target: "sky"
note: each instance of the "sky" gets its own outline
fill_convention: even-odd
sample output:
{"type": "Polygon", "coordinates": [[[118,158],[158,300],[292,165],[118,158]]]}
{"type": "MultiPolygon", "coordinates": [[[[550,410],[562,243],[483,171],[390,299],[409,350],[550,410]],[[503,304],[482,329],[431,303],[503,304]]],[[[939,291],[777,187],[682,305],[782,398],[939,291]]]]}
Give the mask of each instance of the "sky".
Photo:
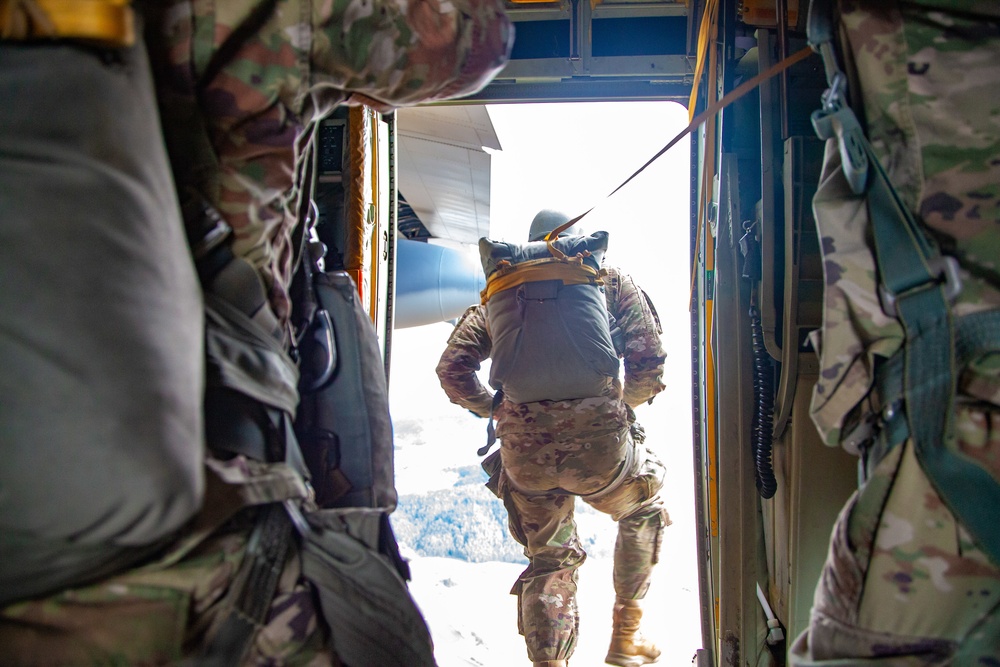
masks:
{"type": "MultiPolygon", "coordinates": [[[[536,211],[553,207],[574,216],[594,207],[581,223],[586,231],[607,230],[610,239],[606,261],[630,273],[654,301],[663,327],[663,340],[668,356],[665,372],[666,391],[636,412],[647,433],[647,443],[668,466],[663,495],[673,523],[666,531],[661,561],[654,573],[643,630],[665,650],[661,665],[687,665],[701,643],[697,594],[697,567],[695,547],[689,315],[690,262],[689,221],[690,181],[688,141],[682,141],[614,196],[607,196],[688,124],[687,110],[676,103],[618,103],[491,105],[488,109],[502,148],[491,155],[490,235],[497,240],[522,240],[536,211]]],[[[528,663],[522,639],[517,635],[514,599],[508,592],[522,566],[509,563],[472,564],[443,558],[422,558],[411,555],[414,578],[410,588],[430,625],[440,667],[504,667],[528,663]]],[[[419,447],[403,445],[397,453],[396,475],[399,494],[427,491],[453,484],[452,467],[479,464],[475,450],[485,442],[485,423],[448,402],[433,371],[452,327],[448,322],[394,331],[390,401],[394,421],[418,420],[425,426],[419,447]]],[[[575,667],[603,666],[614,596],[610,580],[611,559],[593,557],[580,569],[581,640],[571,664],[575,667]]],[[[614,523],[600,515],[582,528],[613,545],[614,523]]]]}

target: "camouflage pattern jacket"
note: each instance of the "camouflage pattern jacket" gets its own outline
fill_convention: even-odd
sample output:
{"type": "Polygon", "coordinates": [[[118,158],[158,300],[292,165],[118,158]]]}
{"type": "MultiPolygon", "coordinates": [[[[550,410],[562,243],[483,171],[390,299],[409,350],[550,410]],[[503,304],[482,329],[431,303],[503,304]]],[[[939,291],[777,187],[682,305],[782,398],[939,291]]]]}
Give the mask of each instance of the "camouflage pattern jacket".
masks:
{"type": "MultiPolygon", "coordinates": [[[[605,293],[608,310],[616,319],[624,335],[624,389],[619,378],[609,378],[606,390],[602,395],[591,398],[518,404],[506,400],[497,408],[497,435],[502,438],[505,434],[569,432],[589,429],[596,425],[609,428],[615,424],[625,429],[630,421],[630,408],[650,400],[664,388],[662,377],[666,356],[660,340],[662,329],[657,315],[649,299],[630,276],[613,267],[608,267],[605,282],[605,293]]],[[[482,417],[490,416],[493,394],[480,381],[477,375],[481,362],[490,357],[492,343],[483,304],[468,309],[451,335],[437,367],[437,373],[442,386],[451,401],[482,417]]]]}
{"type": "Polygon", "coordinates": [[[180,193],[194,190],[214,206],[235,231],[234,253],[250,261],[262,274],[276,318],[286,321],[290,307],[287,291],[294,254],[290,239],[303,196],[295,190],[298,178],[307,171],[314,125],[338,105],[369,105],[386,112],[396,107],[470,94],[485,86],[507,61],[513,41],[513,26],[504,13],[502,0],[415,0],[407,3],[390,0],[235,0],[223,3],[186,0],[172,0],[149,7],[148,31],[151,56],[155,68],[165,135],[180,193]]]}
{"type": "MultiPolygon", "coordinates": [[[[961,268],[962,290],[952,309],[957,316],[1000,306],[1000,232],[1000,125],[997,121],[997,92],[1000,88],[1000,42],[995,19],[1000,17],[1000,6],[983,0],[963,0],[949,3],[953,10],[939,11],[941,4],[925,0],[907,3],[876,3],[845,0],[841,3],[842,30],[846,41],[847,61],[856,71],[861,99],[868,137],[903,201],[945,254],[956,258],[961,268]],[[992,22],[971,19],[964,11],[994,18],[992,22]],[[940,40],[943,25],[954,39],[940,40]]],[[[827,158],[813,205],[823,249],[826,286],[823,329],[812,337],[821,358],[821,373],[812,398],[811,415],[826,443],[837,446],[867,409],[865,398],[872,384],[875,364],[899,351],[904,338],[900,321],[883,313],[879,303],[875,260],[872,253],[868,215],[863,196],[851,194],[841,173],[835,138],[827,143],[827,158]]],[[[960,393],[1000,406],[1000,354],[987,354],[974,361],[960,376],[960,393]]]]}

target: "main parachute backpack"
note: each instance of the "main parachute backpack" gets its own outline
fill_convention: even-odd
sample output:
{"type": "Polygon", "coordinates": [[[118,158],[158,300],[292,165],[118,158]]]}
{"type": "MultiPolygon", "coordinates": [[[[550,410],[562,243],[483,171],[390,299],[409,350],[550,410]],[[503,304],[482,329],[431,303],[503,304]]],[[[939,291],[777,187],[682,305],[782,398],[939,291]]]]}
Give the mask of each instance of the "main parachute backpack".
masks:
{"type": "Polygon", "coordinates": [[[613,342],[603,287],[602,260],[608,244],[608,232],[600,231],[586,236],[573,236],[523,243],[496,242],[484,237],[479,242],[481,260],[488,281],[483,297],[493,345],[490,386],[515,403],[583,398],[601,395],[609,378],[618,377],[619,359],[613,342]]]}

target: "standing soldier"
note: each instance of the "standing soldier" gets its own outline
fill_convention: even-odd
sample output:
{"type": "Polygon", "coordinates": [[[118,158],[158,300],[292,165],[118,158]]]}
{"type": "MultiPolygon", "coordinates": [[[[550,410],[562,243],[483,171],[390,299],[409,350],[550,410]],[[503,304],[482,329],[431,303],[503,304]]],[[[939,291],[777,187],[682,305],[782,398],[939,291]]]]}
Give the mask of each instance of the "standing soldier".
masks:
{"type": "MultiPolygon", "coordinates": [[[[606,268],[604,301],[622,334],[625,369],[624,389],[617,375],[607,377],[603,392],[587,398],[516,403],[508,399],[499,402],[493,415],[494,395],[482,385],[476,374],[482,362],[495,352],[484,304],[469,309],[451,334],[436,371],[449,400],[482,417],[496,417],[502,467],[490,482],[507,507],[511,535],[524,546],[529,563],[511,591],[518,596],[518,626],[535,667],[565,667],[575,648],[578,625],[577,570],[587,556],[578,538],[573,512],[575,496],[619,523],[614,556],[614,585],[616,594],[611,642],[606,662],[629,667],[657,661],[661,650],[637,634],[641,616],[640,602],[648,590],[652,568],[658,560],[663,530],[671,522],[659,496],[665,467],[642,443],[645,437],[632,408],[650,400],[663,389],[662,374],[666,356],[660,341],[661,326],[647,296],[628,275],[613,267],[606,268]]],[[[539,241],[570,220],[565,214],[547,210],[539,212],[531,223],[529,241],[539,241]]],[[[550,354],[558,356],[561,341],[553,340],[550,354]]]]}
{"type": "Polygon", "coordinates": [[[814,2],[810,12],[810,40],[824,57],[830,87],[813,122],[827,143],[824,168],[813,204],[823,250],[826,282],[824,324],[813,340],[823,366],[812,399],[811,414],[825,442],[859,455],[863,483],[837,518],[808,627],[791,648],[791,663],[800,667],[830,665],[988,665],[1000,660],[1000,465],[1000,274],[996,271],[1000,249],[1000,12],[996,3],[977,0],[949,2],[814,2]]]}

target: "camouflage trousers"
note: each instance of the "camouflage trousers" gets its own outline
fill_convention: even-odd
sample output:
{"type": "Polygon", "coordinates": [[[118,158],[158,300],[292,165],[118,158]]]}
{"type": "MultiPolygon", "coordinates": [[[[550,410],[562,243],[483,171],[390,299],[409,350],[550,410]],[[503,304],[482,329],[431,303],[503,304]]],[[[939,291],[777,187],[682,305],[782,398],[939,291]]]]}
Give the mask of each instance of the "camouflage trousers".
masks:
{"type": "MultiPolygon", "coordinates": [[[[177,560],[174,552],[157,562],[89,586],[71,589],[48,597],[14,604],[0,611],[0,665],[40,666],[106,664],[131,665],[173,665],[185,660],[196,660],[212,629],[228,611],[225,595],[234,579],[244,555],[251,526],[240,520],[177,560]]],[[[328,632],[320,619],[311,586],[301,577],[301,564],[296,544],[296,552],[287,560],[262,627],[255,635],[243,664],[252,665],[287,664],[335,667],[341,665],[328,646],[328,632]]]]}
{"type": "MultiPolygon", "coordinates": [[[[237,457],[227,462],[209,461],[204,508],[157,558],[113,576],[43,597],[25,600],[0,608],[0,665],[37,666],[108,664],[125,665],[170,665],[197,660],[237,601],[230,593],[239,573],[262,504],[302,495],[301,478],[282,464],[260,464],[237,457]]],[[[337,667],[341,664],[330,648],[330,638],[311,584],[303,577],[300,541],[293,539],[272,599],[247,651],[243,664],[257,665],[289,664],[337,667]]]]}
{"type": "MultiPolygon", "coordinates": [[[[816,590],[809,628],[798,637],[790,651],[790,663],[797,667],[887,665],[906,667],[949,665],[1000,665],[1000,570],[974,542],[942,501],[921,468],[909,440],[889,451],[860,490],[849,500],[835,524],[829,554],[816,590]]],[[[986,462],[996,476],[1000,469],[1000,411],[960,405],[955,416],[959,450],[986,462]]]]}
{"type": "Polygon", "coordinates": [[[619,525],[614,554],[614,586],[617,596],[641,600],[648,590],[652,568],[657,563],[663,530],[671,522],[659,496],[666,469],[653,453],[633,439],[628,430],[586,432],[567,440],[513,433],[502,440],[501,452],[503,464],[499,488],[507,510],[511,535],[524,546],[529,563],[510,592],[518,596],[518,629],[525,639],[529,658],[533,661],[569,659],[575,649],[579,620],[576,598],[577,570],[587,557],[579,539],[574,518],[574,504],[577,496],[594,508],[611,516],[619,525]]]}

